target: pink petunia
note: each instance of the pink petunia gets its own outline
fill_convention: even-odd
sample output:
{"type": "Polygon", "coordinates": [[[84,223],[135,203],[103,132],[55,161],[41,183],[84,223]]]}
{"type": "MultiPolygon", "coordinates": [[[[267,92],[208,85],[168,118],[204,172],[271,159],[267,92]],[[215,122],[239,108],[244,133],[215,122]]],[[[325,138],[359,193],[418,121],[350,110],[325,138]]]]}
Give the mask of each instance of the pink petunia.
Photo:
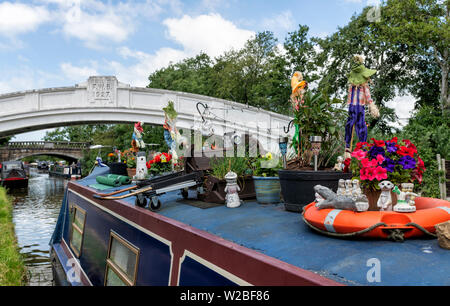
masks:
{"type": "Polygon", "coordinates": [[[379,166],[375,168],[373,174],[374,178],[380,181],[383,180],[387,179],[387,170],[383,168],[380,166],[379,166]]]}
{"type": "Polygon", "coordinates": [[[376,157],[378,164],[379,164],[383,163],[385,159],[384,156],[383,156],[380,154],[379,153],[376,157]]]}
{"type": "Polygon", "coordinates": [[[372,181],[375,178],[374,173],[374,168],[370,167],[365,167],[367,168],[362,168],[360,171],[360,179],[363,180],[368,180],[372,181]]]}
{"type": "Polygon", "coordinates": [[[367,158],[363,158],[361,161],[362,165],[364,168],[371,167],[376,167],[378,165],[378,161],[375,159],[373,159],[369,161],[369,159],[367,158]]]}
{"type": "Polygon", "coordinates": [[[352,152],[351,156],[356,158],[357,159],[361,161],[361,160],[367,156],[367,152],[366,152],[362,150],[357,150],[353,152],[352,152]]]}

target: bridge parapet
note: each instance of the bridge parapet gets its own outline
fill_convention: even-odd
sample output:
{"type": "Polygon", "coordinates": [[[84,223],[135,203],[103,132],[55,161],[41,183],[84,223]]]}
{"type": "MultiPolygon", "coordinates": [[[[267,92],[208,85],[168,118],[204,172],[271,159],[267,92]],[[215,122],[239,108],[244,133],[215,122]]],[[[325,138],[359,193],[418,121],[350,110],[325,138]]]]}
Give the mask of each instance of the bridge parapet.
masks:
{"type": "Polygon", "coordinates": [[[88,149],[91,144],[90,142],[78,142],[56,141],[13,141],[15,142],[10,142],[4,147],[10,150],[13,149],[49,149],[62,150],[66,149],[73,150],[88,149]]]}

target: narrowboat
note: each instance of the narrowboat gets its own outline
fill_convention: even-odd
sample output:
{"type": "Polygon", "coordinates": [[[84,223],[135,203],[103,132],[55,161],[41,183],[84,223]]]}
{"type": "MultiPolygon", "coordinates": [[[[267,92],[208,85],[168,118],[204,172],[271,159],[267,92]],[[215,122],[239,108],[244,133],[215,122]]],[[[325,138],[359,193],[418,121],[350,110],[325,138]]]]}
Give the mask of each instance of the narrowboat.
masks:
{"type": "Polygon", "coordinates": [[[37,169],[40,170],[47,170],[49,169],[49,165],[47,161],[39,161],[37,165],[37,169]]]}
{"type": "Polygon", "coordinates": [[[138,186],[130,185],[101,190],[96,189],[96,176],[109,174],[109,167],[96,167],[90,175],[78,181],[70,181],[67,186],[59,217],[50,243],[55,283],[61,285],[86,286],[236,286],[295,286],[386,285],[390,286],[417,285],[450,285],[450,266],[448,250],[440,248],[436,240],[431,238],[409,239],[401,243],[370,238],[332,238],[318,233],[306,225],[299,213],[286,211],[283,204],[262,205],[253,200],[247,200],[239,208],[229,208],[223,205],[192,200],[201,189],[195,189],[195,178],[189,177],[191,181],[175,175],[166,180],[155,182],[147,192],[149,203],[134,193],[138,186]],[[169,185],[164,183],[173,180],[169,185]]]}
{"type": "Polygon", "coordinates": [[[15,188],[25,188],[28,186],[29,174],[29,168],[25,166],[22,161],[5,161],[0,164],[0,173],[1,185],[10,189],[15,188]]]}
{"type": "Polygon", "coordinates": [[[68,179],[75,178],[80,178],[81,176],[81,168],[77,166],[72,166],[55,164],[51,164],[48,168],[48,172],[50,176],[53,176],[60,177],[68,179]]]}

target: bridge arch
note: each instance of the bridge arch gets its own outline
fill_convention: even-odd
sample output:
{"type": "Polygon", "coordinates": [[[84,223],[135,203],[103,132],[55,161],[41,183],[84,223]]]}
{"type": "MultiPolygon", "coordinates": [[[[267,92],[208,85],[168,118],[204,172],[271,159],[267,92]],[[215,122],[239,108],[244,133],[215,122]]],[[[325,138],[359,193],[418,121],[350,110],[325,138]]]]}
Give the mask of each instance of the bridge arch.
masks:
{"type": "Polygon", "coordinates": [[[0,148],[0,161],[13,160],[18,160],[30,156],[46,155],[51,156],[61,157],[62,159],[66,159],[70,161],[76,161],[81,159],[85,150],[89,148],[90,143],[78,142],[65,142],[35,141],[19,141],[15,142],[10,142],[6,145],[0,148]]]}
{"type": "Polygon", "coordinates": [[[69,87],[63,87],[24,91],[0,95],[0,137],[7,136],[30,131],[69,125],[104,123],[130,123],[140,121],[150,124],[162,125],[164,121],[164,115],[162,108],[167,105],[169,101],[173,101],[178,114],[177,127],[194,131],[203,120],[197,108],[198,103],[208,107],[208,111],[203,113],[203,117],[211,122],[216,134],[221,136],[228,132],[248,133],[256,136],[266,149],[273,151],[278,150],[278,137],[283,134],[283,127],[287,125],[292,118],[272,112],[230,101],[194,94],[156,89],[135,87],[119,82],[115,76],[99,76],[91,77],[85,82],[69,87]]]}
{"type": "Polygon", "coordinates": [[[74,162],[76,163],[81,157],[70,154],[57,153],[53,152],[44,152],[42,153],[22,153],[18,154],[13,157],[13,160],[20,160],[27,157],[34,156],[42,156],[42,155],[55,157],[66,160],[70,163],[74,162]]]}

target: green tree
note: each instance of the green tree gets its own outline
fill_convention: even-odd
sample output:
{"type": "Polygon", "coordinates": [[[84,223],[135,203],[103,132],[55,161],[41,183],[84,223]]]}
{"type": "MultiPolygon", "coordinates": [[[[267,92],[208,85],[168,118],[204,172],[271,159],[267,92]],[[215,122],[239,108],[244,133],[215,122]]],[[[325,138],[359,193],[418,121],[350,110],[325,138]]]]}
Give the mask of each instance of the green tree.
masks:
{"type": "Polygon", "coordinates": [[[440,92],[439,99],[442,112],[450,110],[450,90],[449,92],[450,79],[449,75],[450,71],[450,0],[387,0],[381,12],[382,19],[380,23],[385,41],[396,41],[415,48],[418,52],[421,51],[423,56],[432,56],[434,61],[438,66],[440,70],[440,92]]]}

